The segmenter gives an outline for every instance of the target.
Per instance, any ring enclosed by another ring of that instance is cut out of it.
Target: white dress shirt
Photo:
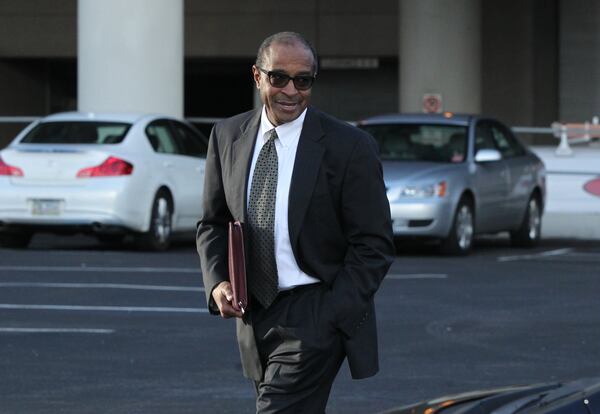
[[[275,209],[274,237],[275,245],[275,255],[279,281],[278,285],[280,290],[285,290],[301,285],[319,282],[319,280],[302,272],[298,266],[292,251],[289,233],[288,222],[289,192],[298,144],[306,112],[306,108],[296,120],[274,127],[267,118],[265,106],[263,106],[260,125],[252,159],[250,174],[250,181],[247,193],[247,204],[249,200],[253,174],[261,148],[268,140],[271,130],[275,127],[278,137],[275,142],[278,159],[278,176]]]

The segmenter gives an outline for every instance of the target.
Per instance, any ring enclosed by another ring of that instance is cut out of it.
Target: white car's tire
[[[166,190],[161,190],[156,195],[153,202],[151,211],[150,226],[148,231],[138,236],[138,243],[143,250],[159,251],[163,251],[168,249],[171,243],[172,233],[172,228],[173,206],[172,200],[169,194]]]

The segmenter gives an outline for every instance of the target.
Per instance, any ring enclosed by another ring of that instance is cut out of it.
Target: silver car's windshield
[[[431,124],[410,124],[387,124],[365,125],[359,126],[374,136],[379,145],[381,160],[424,161],[450,163],[457,163],[465,161],[467,148],[467,126]]]
[[[116,144],[121,142],[124,138],[131,125],[126,123],[104,122],[76,121],[59,121],[55,122],[47,122],[41,123],[34,127],[20,142],[23,143],[48,144]]]

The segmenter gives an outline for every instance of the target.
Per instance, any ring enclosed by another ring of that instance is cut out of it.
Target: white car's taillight
[[[12,166],[8,164],[6,164],[0,157],[0,176],[12,176],[21,177],[24,175],[22,170],[18,167]]]
[[[115,176],[130,175],[133,170],[133,165],[126,161],[112,156],[108,158],[101,164],[97,166],[81,169],[77,174],[77,178],[100,177]]]

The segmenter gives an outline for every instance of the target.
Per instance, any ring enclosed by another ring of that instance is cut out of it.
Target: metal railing
[[[0,123],[29,123],[37,120],[41,118],[40,116],[0,116]]]
[[[514,126],[516,127],[511,127],[511,129],[514,133],[521,134],[549,134],[549,135],[553,134],[553,129],[550,127],[534,127]]]

